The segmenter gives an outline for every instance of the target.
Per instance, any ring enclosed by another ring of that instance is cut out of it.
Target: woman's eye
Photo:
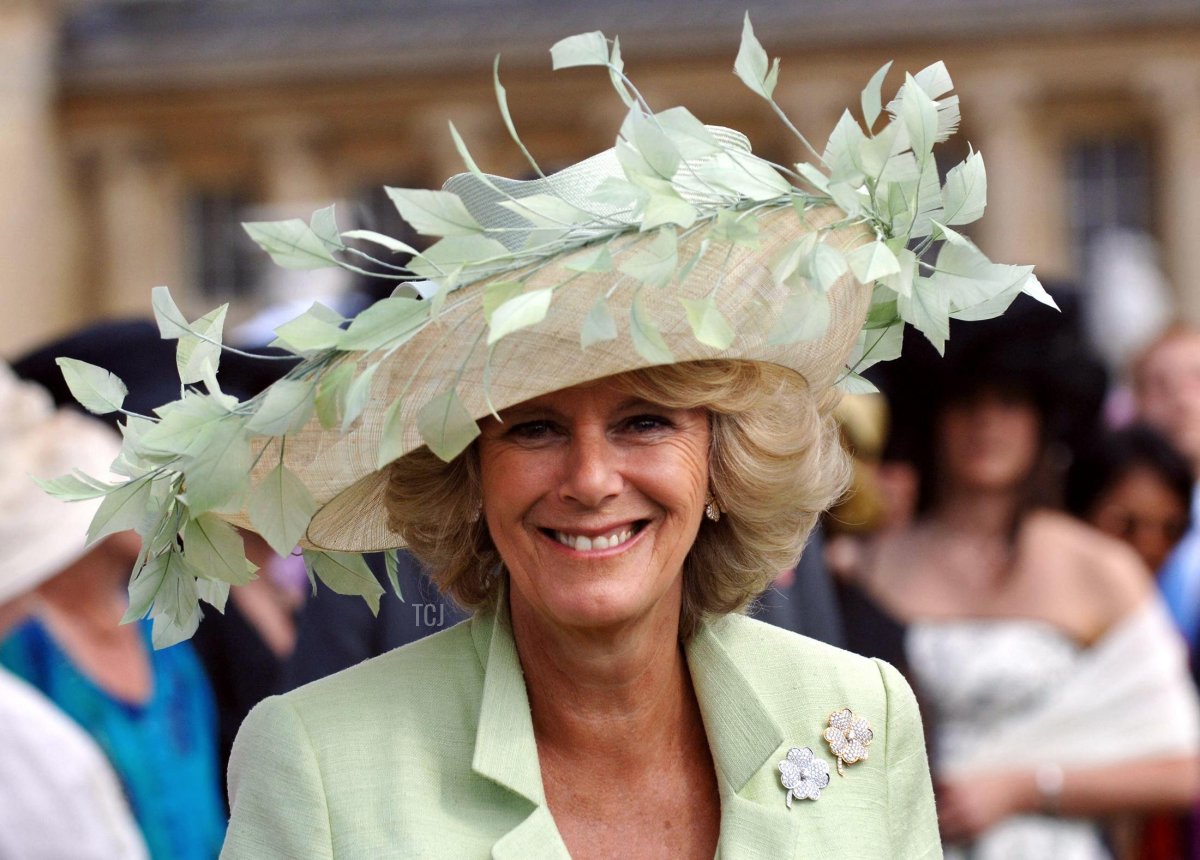
[[[668,428],[672,426],[671,422],[664,416],[646,414],[634,416],[628,419],[624,422],[625,428],[632,432],[639,433],[652,432]]]
[[[535,420],[520,423],[512,426],[505,435],[518,440],[534,441],[552,436],[556,429],[552,422],[544,420]]]

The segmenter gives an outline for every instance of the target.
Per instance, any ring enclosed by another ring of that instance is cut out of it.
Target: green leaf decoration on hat
[[[747,14],[732,71],[802,145],[810,157],[789,167],[762,160],[738,131],[705,125],[684,107],[653,108],[626,73],[619,42],[597,31],[561,39],[550,51],[554,69],[603,68],[623,109],[613,148],[547,176],[517,133],[495,59],[492,82],[504,127],[537,178],[522,182],[482,173],[455,126],[449,136],[467,170],[439,190],[387,188],[386,193],[410,228],[436,241],[422,249],[369,229],[340,230],[332,205],[309,218],[249,223],[245,231],[280,267],[301,270],[337,267],[394,283],[394,292],[349,321],[320,303],[278,328],[273,345],[302,360],[278,382],[244,403],[222,392],[217,381],[226,307],[189,322],[164,286],[152,290],[152,305],[162,338],[176,339],[180,397],[145,417],[124,411],[125,385],[111,373],[81,362],[59,360],[73,395],[92,412],[125,414],[123,452],[112,468],[125,479],[112,483],[74,474],[41,485],[63,499],[103,498],[88,539],[134,527],[144,542],[131,582],[130,619],[151,616],[156,646],[186,638],[200,621],[199,601],[223,610],[229,586],[247,581],[253,571],[231,522],[254,528],[282,555],[305,543],[320,505],[288,440],[319,431],[336,440],[318,455],[336,463],[350,448],[357,464],[382,468],[420,442],[447,461],[464,451],[479,434],[476,412],[494,411],[492,385],[507,392],[524,368],[504,360],[522,343],[542,345],[554,325],[568,324],[585,356],[635,356],[647,364],[671,363],[681,336],[693,338],[702,355],[719,355],[741,343],[802,344],[823,338],[830,328],[838,286],[851,277],[873,287],[868,313],[839,385],[847,391],[871,390],[863,370],[899,355],[904,328],[911,324],[942,350],[951,320],[998,316],[1020,292],[1054,305],[1029,267],[994,264],[958,229],[983,215],[988,182],[982,154],[973,150],[940,181],[933,149],[957,130],[961,115],[949,73],[940,61],[904,77],[895,96],[885,103],[882,89],[893,64],[880,66],[860,93],[861,119],[845,111],[820,151],[810,143],[774,99],[782,69],[760,43]],[[303,546],[310,575],[342,593],[362,595],[375,610],[382,590],[359,556]],[[755,262],[781,289],[740,316],[737,277],[726,277],[730,257],[768,242],[771,258]],[[412,382],[428,362],[447,353],[462,364],[418,391]],[[860,231],[865,241],[839,248],[824,238],[848,226]],[[781,212],[795,218],[795,237],[782,241],[769,227]],[[680,287],[701,277],[704,289],[685,294]],[[396,559],[390,554],[389,577],[397,593]],[[743,318],[759,328],[738,331]]]

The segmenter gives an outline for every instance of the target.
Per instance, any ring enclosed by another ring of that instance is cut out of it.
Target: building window
[[[192,279],[199,296],[208,304],[253,300],[261,289],[266,256],[250,239],[241,226],[243,221],[251,220],[252,205],[248,196],[236,190],[201,190],[191,194],[187,202],[187,230]]]
[[[1149,233],[1152,228],[1152,152],[1146,137],[1130,134],[1110,134],[1077,142],[1069,148],[1067,155],[1067,172],[1073,252],[1077,271],[1083,270],[1091,242],[1104,231],[1117,228]]]

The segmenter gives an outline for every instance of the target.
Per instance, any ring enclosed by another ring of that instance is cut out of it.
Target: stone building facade
[[[325,275],[272,274],[237,225],[240,220],[300,216],[335,200],[345,226],[399,227],[378,189],[383,184],[434,186],[461,167],[445,126],[452,119],[484,169],[516,176],[526,169],[495,108],[490,66],[497,52],[514,117],[525,141],[548,168],[610,146],[624,110],[599,69],[550,72],[547,47],[560,37],[592,28],[620,35],[627,67],[654,106],[688,105],[705,122],[732,125],[749,133],[757,150],[782,161],[803,157],[793,139],[731,73],[743,9],[717,0],[596,1],[584,7],[542,0],[445,0],[437,5],[390,0],[0,0],[0,328],[0,353],[8,357],[93,318],[147,314],[151,287],[164,283],[193,315],[230,299],[232,319],[244,319],[271,301],[319,296],[347,286]],[[747,0],[760,40],[783,61],[779,100],[804,132],[819,144],[877,67],[895,60],[885,91],[934,59],[945,59],[962,98],[965,123],[957,141],[983,151],[988,167],[991,203],[974,237],[995,260],[1036,263],[1044,279],[1080,282],[1088,239],[1107,226],[1131,227],[1155,236],[1183,316],[1200,318],[1200,4],[1190,0]]]

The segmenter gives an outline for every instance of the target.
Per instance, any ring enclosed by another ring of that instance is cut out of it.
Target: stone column
[[[190,289],[186,264],[186,243],[182,184],[176,170],[152,140],[132,130],[115,128],[90,134],[79,146],[87,149],[94,166],[95,201],[93,246],[96,252],[88,263],[89,279],[97,292],[96,311],[103,316],[144,315],[150,314],[150,290],[161,285],[170,287],[174,296],[185,306]]]
[[[1069,242],[1068,211],[1063,160],[1048,129],[1038,123],[1037,108],[1041,93],[1034,79],[1014,70],[999,70],[957,82],[972,144],[984,157],[988,179],[988,204],[984,217],[971,231],[981,248],[994,260],[1016,264],[1035,264],[1042,278],[1065,277],[1072,275]]]
[[[0,115],[3,119],[3,131],[0,135],[0,283],[0,353],[8,359],[83,320],[79,306],[71,292],[71,261],[75,254],[75,232],[63,189],[63,161],[55,128],[54,107],[55,87],[54,66],[58,15],[57,4],[44,0],[0,0]]]
[[[1140,81],[1154,108],[1160,149],[1160,173],[1158,210],[1161,214],[1161,236],[1163,244],[1163,260],[1167,275],[1177,294],[1179,315],[1193,323],[1200,323],[1200,242],[1196,239],[1200,228],[1200,63],[1163,61],[1143,70]]]
[[[322,148],[323,138],[326,131],[325,123],[316,117],[298,116],[267,116],[247,126],[245,134],[258,149],[264,204],[276,212],[272,217],[307,217],[312,210],[331,203],[337,195]]]

